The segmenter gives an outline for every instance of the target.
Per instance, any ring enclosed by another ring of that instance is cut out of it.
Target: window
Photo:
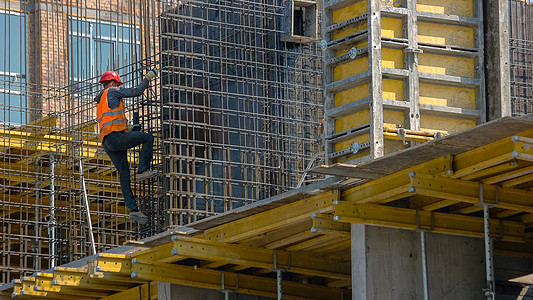
[[[26,107],[28,107],[26,90],[27,78],[27,38],[26,34],[27,30],[27,15],[9,11],[0,10],[0,40],[0,44],[4,44],[0,48],[0,124],[10,125],[26,123],[27,117]]]
[[[133,73],[139,69],[137,65],[133,65],[132,63],[140,60],[140,29],[136,26],[124,24],[101,21],[76,18],[72,18],[70,24],[71,42],[69,62],[70,60],[71,80],[81,89],[80,83],[92,79],[91,84],[97,81],[102,73],[109,70],[114,70],[120,73],[122,82],[127,82],[133,78]]]

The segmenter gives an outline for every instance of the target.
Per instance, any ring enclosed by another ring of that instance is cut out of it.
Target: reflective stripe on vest
[[[102,94],[100,101],[97,106],[97,115],[99,126],[100,137],[103,142],[104,137],[112,132],[117,131],[127,131],[127,120],[125,116],[124,109],[124,104],[122,99],[118,108],[114,109],[109,108],[108,103],[108,88]]]
[[[103,123],[101,127],[103,127],[100,130],[100,134],[104,131],[106,127],[116,124],[117,124],[125,123],[127,121],[125,120],[114,120],[110,121]]]
[[[125,112],[123,110],[119,110],[117,111],[112,111],[103,113],[101,118],[97,121],[100,123],[102,122],[104,117],[108,116],[112,116],[121,115]]]

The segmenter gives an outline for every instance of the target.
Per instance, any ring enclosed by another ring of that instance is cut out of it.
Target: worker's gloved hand
[[[147,78],[145,79],[152,80],[157,76],[157,72],[155,68],[147,72],[145,77]]]
[[[139,124],[131,124],[133,125],[128,125],[128,131],[141,131],[141,125]]]

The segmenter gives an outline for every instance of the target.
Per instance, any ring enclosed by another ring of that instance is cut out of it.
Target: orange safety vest
[[[97,116],[99,125],[100,137],[103,142],[105,136],[115,131],[127,131],[127,120],[125,116],[124,109],[124,105],[122,99],[118,108],[114,109],[110,109],[108,105],[108,101],[107,97],[108,89],[106,89],[102,95],[100,101],[97,106]]]

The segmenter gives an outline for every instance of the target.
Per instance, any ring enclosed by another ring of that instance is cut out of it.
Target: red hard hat
[[[121,86],[123,84],[120,79],[120,77],[118,73],[114,71],[106,71],[102,76],[99,82],[102,83],[107,81],[114,80],[118,82]]]

